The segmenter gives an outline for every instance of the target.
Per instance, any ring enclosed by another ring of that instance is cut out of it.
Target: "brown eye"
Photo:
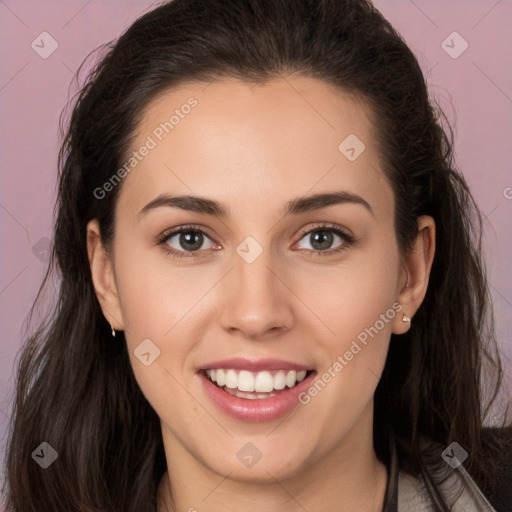
[[[201,252],[203,250],[215,248],[218,247],[202,229],[185,226],[163,235],[159,239],[159,243],[163,245],[166,250],[177,256],[187,256],[187,253]],[[204,246],[206,241],[210,241],[210,246]]]
[[[322,254],[321,253],[331,254],[348,248],[354,241],[353,237],[340,228],[328,226],[320,226],[303,234],[301,241],[298,242],[300,249],[304,249]],[[302,242],[304,239],[306,243]]]
[[[191,251],[196,251],[200,249],[204,241],[204,237],[202,233],[198,231],[187,231],[179,233],[178,243],[184,250]]]
[[[314,250],[322,250],[329,249],[332,244],[334,239],[334,235],[330,232],[325,230],[321,230],[311,233],[309,236],[309,240]]]

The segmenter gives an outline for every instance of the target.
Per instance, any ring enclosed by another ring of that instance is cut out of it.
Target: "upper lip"
[[[288,361],[272,358],[268,358],[256,360],[252,360],[241,358],[230,358],[221,360],[213,361],[199,367],[198,371],[210,369],[236,369],[245,370],[253,372],[277,370],[294,370],[299,371],[312,369],[312,368],[304,365]]]

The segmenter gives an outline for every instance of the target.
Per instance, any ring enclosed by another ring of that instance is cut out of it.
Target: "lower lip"
[[[278,419],[290,412],[295,407],[300,403],[298,399],[299,394],[305,391],[310,387],[317,372],[312,371],[304,380],[292,388],[286,388],[274,397],[261,399],[247,399],[234,396],[224,391],[212,382],[201,372],[198,374],[202,382],[205,392],[216,406],[224,413],[235,419],[250,422],[265,422]]]

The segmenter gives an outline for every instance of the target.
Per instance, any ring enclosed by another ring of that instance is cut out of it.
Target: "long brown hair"
[[[387,362],[375,396],[374,444],[378,457],[388,462],[391,437],[397,445],[401,469],[424,476],[436,510],[449,510],[438,491],[439,483],[427,462],[429,454],[421,450],[421,439],[428,438],[444,446],[455,440],[471,454],[465,466],[486,493],[498,470],[500,446],[482,438],[484,417],[500,386],[502,375],[481,245],[482,218],[462,175],[453,165],[453,135],[440,110],[431,104],[420,65],[404,41],[368,0],[173,0],[142,16],[105,52],[76,99],[59,156],[59,186],[52,258],[36,304],[56,274],[60,279],[56,305],[25,342],[17,371],[17,387],[7,459],[7,506],[18,511],[101,511],[136,512],[156,509],[156,488],[166,466],[158,417],[140,391],[133,374],[124,341],[114,343],[93,289],[86,248],[86,224],[97,217],[105,245],[114,235],[114,208],[122,184],[100,200],[94,194],[121,166],[145,107],[159,94],[187,81],[206,81],[232,77],[260,84],[285,72],[296,72],[328,82],[366,101],[371,108],[383,170],[394,191],[396,232],[401,256],[407,253],[417,233],[416,217],[429,214],[436,221],[436,252],[427,293],[408,333],[399,337],[392,334]],[[30,453],[44,440],[58,451],[58,461],[44,471],[33,461]]]

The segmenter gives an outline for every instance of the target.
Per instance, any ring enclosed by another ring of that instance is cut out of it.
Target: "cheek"
[[[329,295],[323,301],[322,318],[334,333],[326,332],[324,336],[316,338],[321,347],[323,363],[313,384],[302,398],[304,404],[309,404],[311,416],[317,418],[318,423],[325,425],[325,440],[339,439],[354,424],[372,400],[385,364],[393,321],[399,314],[399,305],[394,294],[396,283],[396,273],[388,265],[386,257],[377,265],[361,266],[359,270],[338,273],[343,282],[330,284]]]
[[[195,407],[183,386],[188,387],[192,384],[183,378],[188,357],[196,342],[195,336],[198,316],[201,312],[200,300],[211,287],[212,278],[191,267],[173,268],[164,256],[154,257],[146,251],[139,251],[132,248],[131,252],[126,252],[126,257],[116,260],[116,280],[123,318],[125,336],[132,367],[138,384],[142,392],[159,416],[169,421],[176,415],[177,411]],[[149,353],[149,357],[142,355]]]
[[[119,258],[116,264],[116,280],[126,333],[133,338],[148,337],[162,340],[172,337],[172,330],[184,319],[197,314],[196,305],[211,286],[212,279],[206,268],[202,271],[192,265],[178,267],[166,258],[165,253],[158,251],[137,250],[132,248],[125,258]]]
[[[383,241],[372,248],[355,252],[339,266],[318,268],[314,274],[309,274],[303,290],[308,303],[315,306],[315,310],[329,328],[322,337],[316,337],[326,356],[318,380],[322,381],[317,386],[326,401],[338,403],[341,407],[332,411],[340,421],[347,421],[347,414],[356,416],[364,405],[373,395],[385,363],[393,323],[400,313],[401,306],[396,302],[396,290],[399,271],[399,261],[398,250],[393,246],[385,246]],[[320,408],[317,413],[324,414]]]
[[[388,318],[396,313],[392,306],[396,299],[397,284],[399,275],[399,260],[398,251],[393,247],[379,249],[377,243],[374,248],[367,247],[361,250],[355,250],[337,265],[311,265],[307,268],[296,270],[298,279],[295,283],[298,294],[315,314],[329,327],[323,339],[331,339],[336,348],[350,340],[354,339],[366,328],[370,328],[379,320],[381,315],[389,311]],[[380,321],[378,325],[383,332],[384,337],[391,332],[391,322],[386,322],[384,327]]]

